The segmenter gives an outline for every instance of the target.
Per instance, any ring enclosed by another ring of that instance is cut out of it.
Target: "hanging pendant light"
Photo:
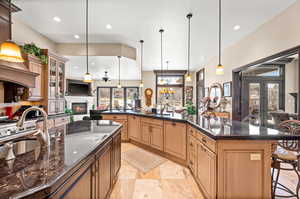
[[[186,81],[189,82],[193,81],[192,80],[190,72],[190,58],[191,42],[191,30],[190,32],[191,26],[190,28],[191,24],[191,19],[193,15],[191,14],[193,13],[190,13],[186,16],[188,20],[188,69],[186,77]]]
[[[161,75],[160,84],[163,85],[164,84],[163,71],[163,35],[164,29],[160,29],[159,31],[161,35],[161,73],[160,77]]]
[[[144,41],[142,40],[140,40],[141,48],[141,77],[140,88],[143,88],[144,87],[143,80],[143,73],[142,75],[143,69],[143,45]]]
[[[88,29],[88,11],[89,9],[88,4],[88,0],[86,0],[86,65],[87,69],[85,74],[84,76],[84,80],[82,81],[89,83],[93,82],[92,81],[92,77],[90,73],[89,72],[89,48],[88,50],[89,46]]]
[[[222,15],[221,11],[222,7],[221,6],[221,0],[219,0],[219,63],[217,67],[216,68],[216,75],[224,75],[224,67],[221,63],[221,45],[222,33],[221,30],[222,32],[221,28],[222,24],[221,17],[222,19],[221,13]]]
[[[122,88],[120,80],[120,70],[121,66],[120,68],[120,62],[121,56],[118,56],[118,62],[119,68],[118,73],[119,71],[118,83],[117,88]]]
[[[24,60],[21,55],[21,50],[19,46],[15,43],[12,41],[11,34],[12,34],[11,27],[12,22],[11,19],[11,1],[9,1],[9,10],[10,14],[9,21],[10,27],[9,32],[10,32],[9,36],[9,40],[4,42],[0,45],[0,60],[2,60],[10,62],[15,62],[19,63],[24,62]]]

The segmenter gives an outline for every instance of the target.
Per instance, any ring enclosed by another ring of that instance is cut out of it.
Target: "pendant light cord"
[[[142,76],[143,62],[143,45],[144,41],[142,40],[140,40],[141,46],[141,82],[142,84],[143,74]]]
[[[222,40],[221,35],[222,34],[221,30],[222,32],[221,27],[221,22],[222,24],[221,17],[222,19],[221,15],[222,15],[221,9],[222,3],[221,5],[221,0],[219,0],[219,65],[221,65],[221,38]]]
[[[163,34],[164,30],[162,29],[159,30],[159,31],[161,34],[161,76],[163,79]]]
[[[188,21],[188,75],[190,75],[190,59],[191,43],[191,38],[190,34],[191,32],[191,21],[192,13],[190,13],[187,15]]]
[[[88,58],[89,54],[88,56],[89,52],[88,45],[89,40],[88,35],[89,34],[88,29],[88,24],[89,26],[88,21],[88,16],[89,12],[88,14],[89,9],[88,9],[89,7],[88,0],[86,0],[86,59],[87,69],[87,73],[89,73],[89,62],[88,64],[89,60],[89,56]]]
[[[119,82],[118,80],[120,86],[120,62],[121,56],[118,56],[118,60],[119,68]]]
[[[9,25],[10,23],[9,28],[9,40],[12,40],[12,13],[11,8],[12,10],[11,6],[12,8],[11,4],[11,0],[9,0]]]

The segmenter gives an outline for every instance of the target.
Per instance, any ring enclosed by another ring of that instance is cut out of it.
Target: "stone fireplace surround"
[[[87,103],[87,114],[75,115],[73,115],[75,121],[80,120],[82,120],[84,116],[89,116],[89,112],[92,108],[94,103],[94,97],[92,96],[65,96],[66,101],[68,110],[69,109],[72,109],[72,103]]]

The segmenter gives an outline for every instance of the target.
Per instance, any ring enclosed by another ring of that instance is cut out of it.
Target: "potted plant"
[[[33,43],[29,44],[27,44],[23,45],[21,49],[22,49],[22,52],[26,53],[31,54],[39,58],[43,64],[48,64],[48,56],[44,54],[43,55],[42,49],[38,47]]]

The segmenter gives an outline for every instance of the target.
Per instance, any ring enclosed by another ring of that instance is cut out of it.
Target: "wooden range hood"
[[[26,65],[23,63],[13,63],[0,60],[0,81],[3,81],[15,83],[23,86],[28,88],[32,88],[36,86],[35,85],[36,77],[40,74],[36,73],[30,72]]]

